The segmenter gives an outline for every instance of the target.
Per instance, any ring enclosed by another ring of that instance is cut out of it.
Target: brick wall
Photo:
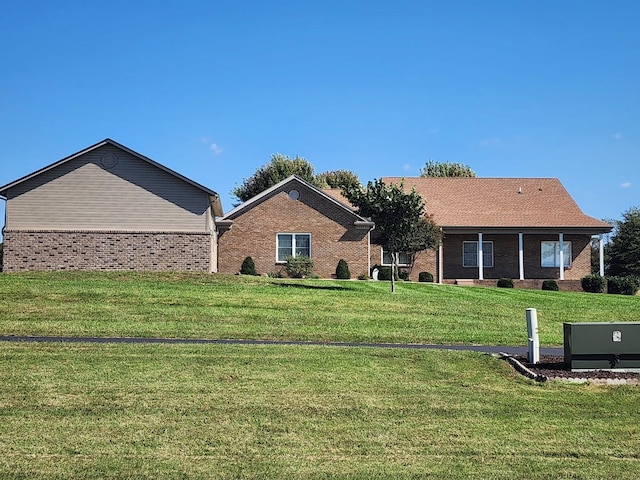
[[[158,233],[106,232],[72,231],[74,232],[50,231],[35,232],[6,230],[4,237],[4,271],[9,272],[25,270],[161,270],[184,271],[210,271],[211,234],[206,233],[180,233],[162,232]]]
[[[493,241],[494,259],[494,267],[484,268],[484,278],[489,279],[510,278],[515,279],[519,278],[518,239],[518,234],[500,235],[484,234],[483,242]],[[524,234],[524,263],[525,279],[559,279],[559,268],[541,267],[541,241],[558,241],[558,235],[554,234]],[[478,235],[447,235],[443,244],[444,268],[444,279],[478,279],[478,269],[463,267],[462,263],[463,241],[478,241]],[[579,280],[584,276],[591,273],[590,235],[576,235],[564,234],[564,242],[572,242],[572,262],[571,267],[565,269],[565,280]]]
[[[283,271],[284,265],[276,262],[276,237],[278,233],[311,233],[311,256],[314,262],[313,273],[323,278],[331,278],[335,273],[338,261],[342,258],[346,260],[353,278],[368,271],[368,231],[354,227],[355,216],[316,192],[296,182],[293,186],[286,184],[283,188],[247,209],[234,218],[231,229],[220,232],[218,245],[219,261],[219,271],[223,273],[238,273],[245,257],[252,256],[259,274]],[[295,200],[289,197],[288,189],[297,189],[301,195]]]

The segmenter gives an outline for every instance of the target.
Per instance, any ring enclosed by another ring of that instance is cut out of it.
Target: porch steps
[[[465,286],[474,286],[475,282],[473,279],[456,279],[455,282],[456,285]]]

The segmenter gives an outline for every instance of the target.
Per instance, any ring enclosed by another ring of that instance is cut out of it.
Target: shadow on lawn
[[[278,283],[277,286],[282,287],[286,287],[306,289],[319,290],[339,290],[337,291],[346,290],[352,290],[351,288],[343,286],[327,285],[311,285],[295,283]]]

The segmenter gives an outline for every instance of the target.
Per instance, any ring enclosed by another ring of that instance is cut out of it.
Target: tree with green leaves
[[[440,162],[429,160],[421,170],[420,177],[467,177],[472,178],[476,177],[476,173],[468,166],[464,164],[452,162]]]
[[[347,170],[335,170],[322,173],[316,176],[317,183],[321,185],[324,188],[347,188],[351,186],[357,187],[362,186],[356,174]]]
[[[293,158],[280,154],[273,154],[269,163],[259,168],[251,177],[244,179],[242,184],[234,188],[231,193],[242,202],[246,201],[290,176],[294,174],[315,185],[320,186],[316,180],[313,165],[305,159],[297,156]]]
[[[611,276],[631,276],[640,277],[640,208],[636,207],[632,207],[623,214],[623,220],[615,222],[615,233],[612,237],[607,249],[608,257],[608,263],[607,274]]]
[[[330,171],[315,175],[313,166],[307,159],[297,156],[293,158],[280,154],[273,154],[270,162],[260,167],[251,177],[244,179],[241,185],[237,185],[231,192],[240,202],[246,201],[292,175],[296,175],[319,188],[340,188],[350,186],[360,186],[360,181],[355,173],[345,170]]]
[[[414,188],[409,193],[405,192],[403,184],[394,184],[386,185],[380,178],[373,182],[369,182],[365,188],[353,186],[342,189],[343,194],[357,210],[358,214],[375,222],[375,227],[377,234],[377,242],[392,256],[392,273],[397,272],[398,256],[400,252],[409,252],[413,253],[429,248],[434,248],[438,245],[439,239],[438,229],[431,217],[425,215],[425,202]],[[391,291],[395,293],[395,274],[391,274]]]

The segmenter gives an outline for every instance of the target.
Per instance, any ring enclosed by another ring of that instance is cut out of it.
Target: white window
[[[311,234],[288,234],[277,234],[277,262],[286,262],[287,256],[304,256],[311,257]]]
[[[399,252],[398,257],[398,266],[411,266],[411,252]],[[390,252],[382,250],[382,265],[392,265],[392,257]]]
[[[543,241],[541,244],[541,267],[560,267],[560,241]],[[571,242],[563,242],[564,262],[564,267],[571,267]]]
[[[478,241],[463,241],[463,267],[478,267]],[[483,258],[483,267],[490,268],[494,266],[493,259],[493,242],[482,242]]]

